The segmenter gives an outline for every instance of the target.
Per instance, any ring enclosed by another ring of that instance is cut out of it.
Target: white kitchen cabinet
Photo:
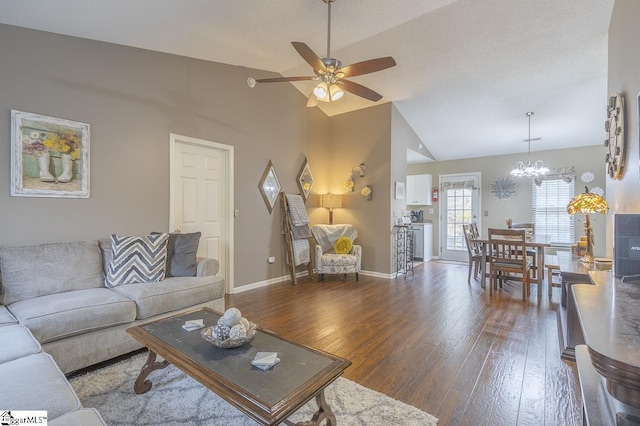
[[[432,176],[429,174],[422,174],[418,175],[408,175],[406,182],[406,205],[431,205],[432,203],[431,191],[432,183]]]

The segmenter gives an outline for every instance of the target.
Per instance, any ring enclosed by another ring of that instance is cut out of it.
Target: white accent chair
[[[312,232],[316,241],[314,252],[315,267],[320,281],[324,281],[324,274],[340,274],[355,273],[356,282],[358,281],[361,268],[361,263],[362,251],[360,245],[353,244],[350,254],[336,254],[334,251],[335,242],[341,237],[345,236],[349,238],[353,241],[357,238],[357,232],[353,226],[349,224],[339,224],[335,225],[313,225]]]

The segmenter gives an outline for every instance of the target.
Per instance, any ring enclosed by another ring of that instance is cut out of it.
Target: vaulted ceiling
[[[394,56],[398,66],[380,72],[351,78],[383,95],[381,102],[392,101],[436,160],[443,160],[526,152],[528,132],[526,111],[533,111],[531,131],[532,151],[601,144],[604,138],[607,92],[607,34],[614,0],[335,0],[332,9],[331,54],[345,65],[377,57]],[[296,53],[290,41],[303,41],[321,57],[327,56],[327,5],[321,0],[109,0],[3,0],[0,4],[0,23],[8,24],[258,69],[254,78],[313,75],[310,66]],[[318,106],[330,116],[372,106],[376,104],[348,93],[339,101]],[[312,92],[314,81],[292,83],[306,96]]]

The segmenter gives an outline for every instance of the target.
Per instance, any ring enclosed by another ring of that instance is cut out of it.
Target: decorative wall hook
[[[359,176],[360,177],[364,177],[367,169],[366,165],[364,163],[360,163],[360,165],[353,168],[352,171],[353,172],[357,172]]]

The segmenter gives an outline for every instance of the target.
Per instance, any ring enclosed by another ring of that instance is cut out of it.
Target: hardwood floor
[[[580,393],[575,364],[561,360],[555,310],[560,299],[559,289],[554,287],[551,301],[547,296],[545,283],[541,300],[537,298],[537,286],[533,286],[530,302],[521,302],[521,283],[508,284],[492,297],[473,280],[467,285],[467,264],[432,261],[415,267],[415,274],[391,280],[361,276],[357,283],[351,274],[346,281],[341,276],[327,276],[324,282],[302,280],[297,286],[282,283],[225,297],[228,307],[238,307],[244,315],[264,328],[296,341],[350,359],[353,363],[343,376],[362,385],[424,410],[439,418],[439,425],[582,425]]]

